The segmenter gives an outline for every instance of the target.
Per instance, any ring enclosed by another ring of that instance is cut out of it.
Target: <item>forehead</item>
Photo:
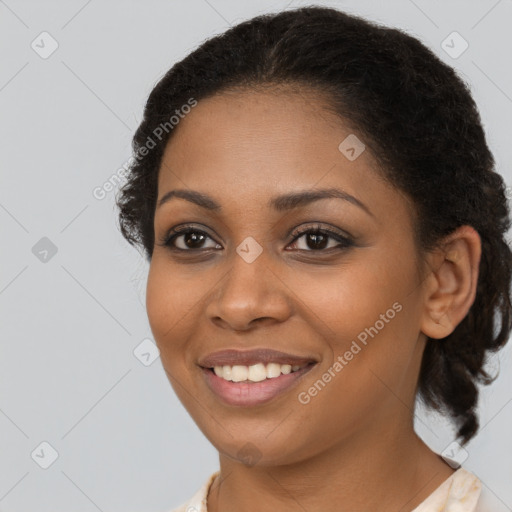
[[[219,178],[221,172],[235,169],[246,178],[268,171],[279,174],[295,169],[299,172],[313,167],[318,168],[328,161],[345,163],[337,145],[352,132],[339,118],[324,108],[321,96],[310,91],[268,90],[237,90],[224,92],[202,100],[190,112],[181,119],[167,145],[162,162],[162,170],[181,170],[186,167],[190,177],[207,168]],[[160,172],[162,180],[173,179],[172,173]],[[356,161],[346,169],[363,167]],[[369,155],[362,155],[367,166],[370,160]]]
[[[178,156],[181,151],[194,152],[197,158],[207,153],[218,161],[224,157],[231,160],[238,157],[252,160],[254,164],[264,163],[268,166],[276,157],[288,160],[300,160],[304,153],[308,153],[316,146],[319,151],[328,149],[333,143],[332,137],[326,136],[333,130],[340,132],[342,127],[339,119],[322,107],[321,99],[312,93],[276,90],[266,91],[241,91],[237,90],[222,93],[199,101],[197,106],[181,121],[168,145],[166,153],[171,152]]]
[[[339,187],[365,202],[384,208],[397,207],[396,203],[404,200],[404,196],[383,179],[375,160],[362,139],[349,125],[327,108],[327,98],[311,90],[272,89],[268,90],[234,90],[203,99],[179,122],[165,150],[159,174],[159,199],[171,188],[188,188],[205,192],[232,203],[240,202],[247,206],[257,202],[261,207],[272,195],[311,188]],[[355,148],[355,153],[346,152],[351,146]]]

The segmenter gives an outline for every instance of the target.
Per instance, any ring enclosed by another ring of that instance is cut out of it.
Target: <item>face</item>
[[[257,459],[259,464],[274,465],[301,461],[342,445],[376,442],[387,432],[412,428],[412,406],[425,338],[419,330],[423,296],[413,233],[412,209],[403,195],[381,178],[369,150],[355,144],[351,130],[337,117],[327,111],[314,93],[237,91],[202,100],[179,124],[165,151],[160,171],[154,227],[156,240],[148,277],[146,302],[149,321],[166,372],[177,395],[204,434],[221,453],[235,460]],[[212,359],[210,355],[227,350],[236,351],[227,358]],[[211,366],[225,366],[219,376]],[[329,196],[310,193],[330,189]],[[287,361],[296,370],[288,373]],[[188,233],[172,232],[187,227]],[[285,354],[280,358],[269,349]]]

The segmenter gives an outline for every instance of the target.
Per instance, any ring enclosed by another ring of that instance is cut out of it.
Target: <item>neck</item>
[[[376,432],[378,441],[370,443],[367,436],[356,435],[339,446],[332,446],[327,450],[310,458],[291,464],[277,466],[271,465],[249,467],[220,454],[220,473],[212,485],[208,497],[208,512],[221,512],[275,510],[338,512],[362,512],[370,509],[382,512],[410,512],[423,501],[442,483],[453,474],[454,470],[420,440],[411,426],[405,431],[398,434],[392,429]]]

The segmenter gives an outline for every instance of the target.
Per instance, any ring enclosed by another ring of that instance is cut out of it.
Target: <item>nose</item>
[[[284,321],[292,315],[292,304],[289,289],[279,275],[279,271],[275,264],[271,267],[264,251],[257,259],[249,263],[237,254],[233,258],[233,262],[227,273],[220,281],[215,292],[211,295],[206,310],[208,316],[217,326],[239,332],[251,330],[255,325],[279,323]]]

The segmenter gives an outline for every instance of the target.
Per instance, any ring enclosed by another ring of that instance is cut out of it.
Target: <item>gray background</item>
[[[211,0],[167,1],[0,1],[0,134],[1,154],[0,225],[2,245],[0,268],[0,511],[166,511],[189,498],[218,466],[217,453],[196,427],[174,395],[159,361],[138,345],[151,334],[144,306],[147,266],[141,255],[123,240],[117,228],[113,190],[100,200],[92,195],[129,159],[130,141],[151,88],[167,69],[208,37],[256,14],[301,6],[307,2]],[[512,1],[392,1],[320,2],[405,30],[421,39],[469,82],[482,116],[499,171],[511,183],[512,85]],[[492,387],[483,390],[479,412],[483,429],[467,448],[465,465],[512,510],[512,373],[511,350],[508,346],[489,366],[502,372]],[[454,437],[447,420],[420,410],[416,422],[418,432],[439,454],[448,448]],[[470,44],[457,59],[445,53],[440,44],[455,30]],[[52,40],[40,34],[46,30],[59,45],[53,54],[42,59],[40,52],[51,50]],[[46,470],[40,466],[51,462],[51,449],[41,442],[48,442],[59,456]]]

